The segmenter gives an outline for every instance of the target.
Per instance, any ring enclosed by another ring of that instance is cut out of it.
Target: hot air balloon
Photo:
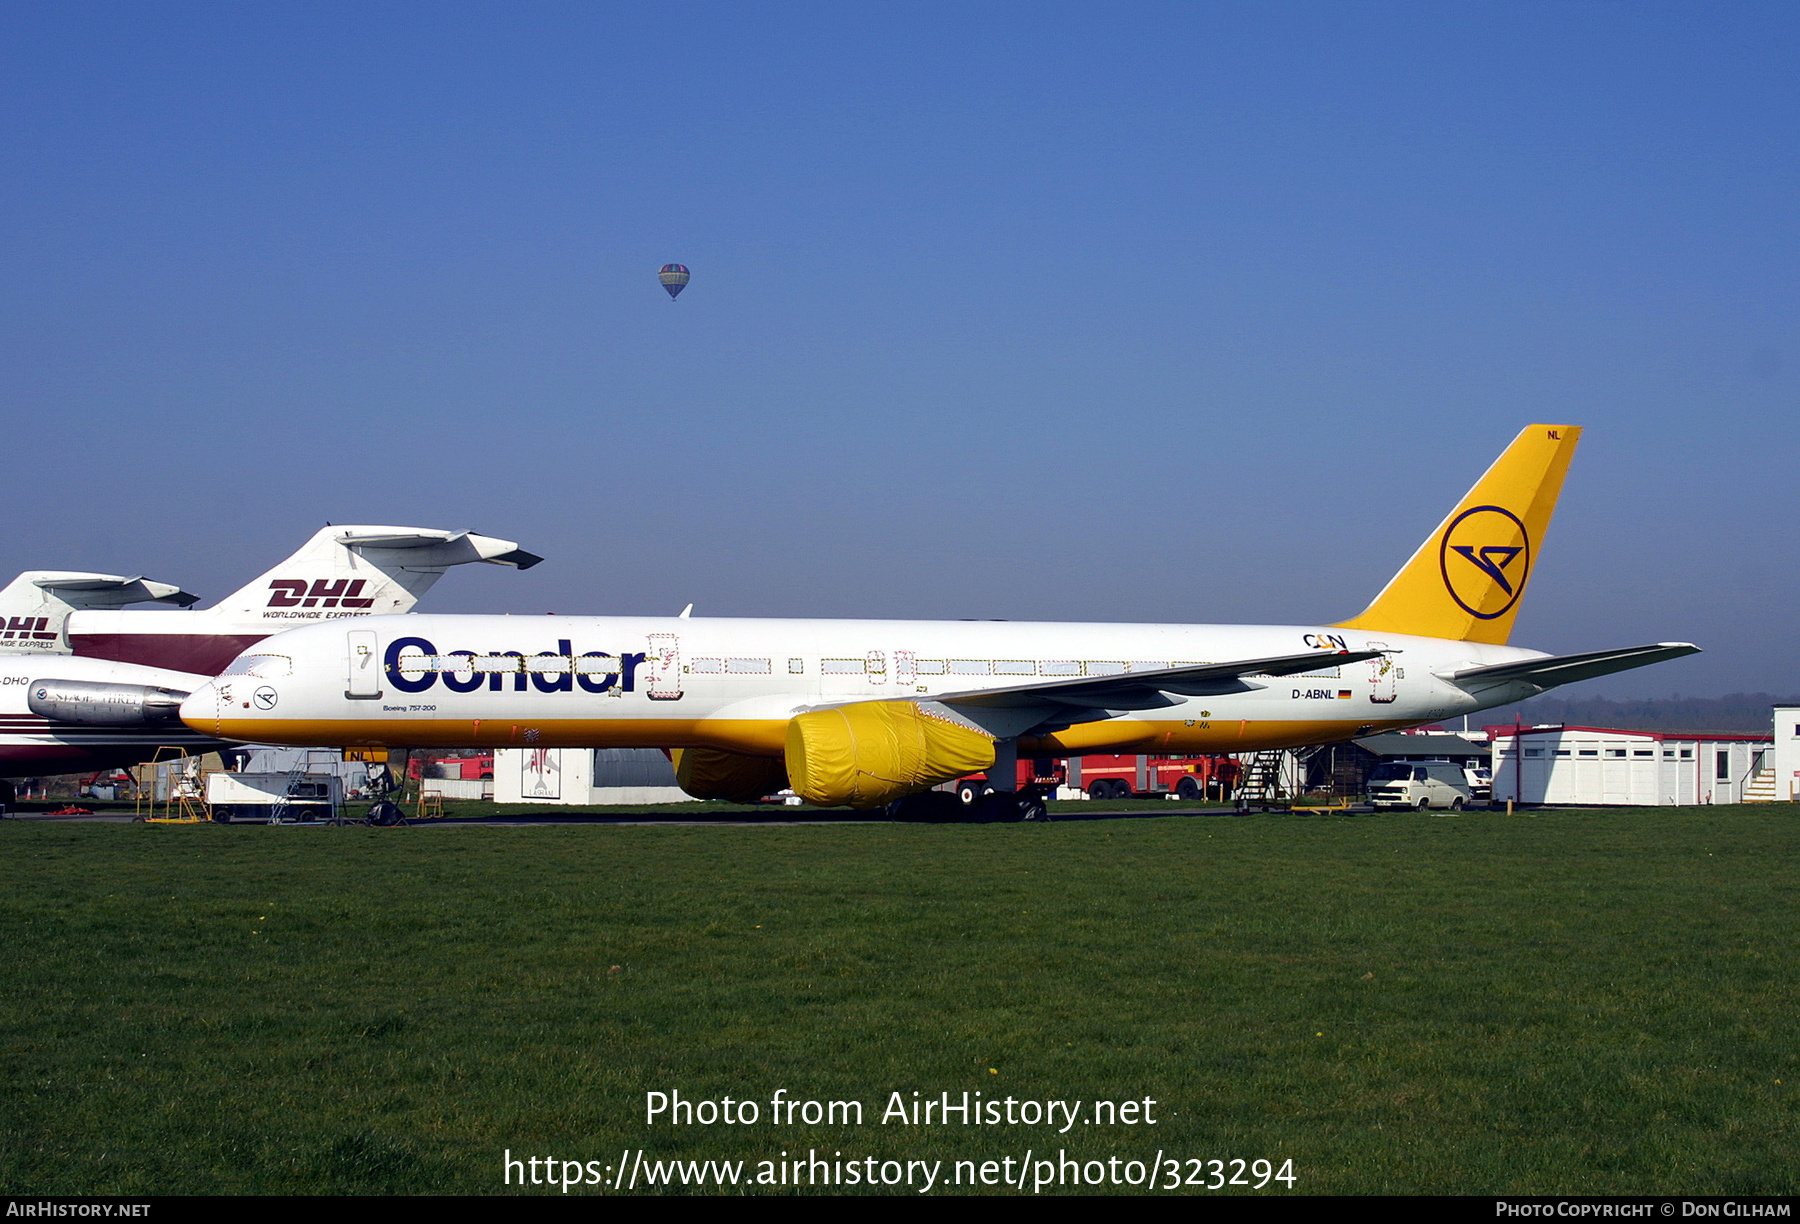
[[[682,264],[671,263],[663,266],[659,272],[659,279],[673,302],[689,282],[690,276],[688,268]]]

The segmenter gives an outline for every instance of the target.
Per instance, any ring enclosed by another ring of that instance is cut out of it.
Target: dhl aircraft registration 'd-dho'
[[[1556,657],[1506,645],[1580,431],[1572,426],[1527,426],[1362,614],[1340,624],[1283,626],[880,621],[440,615],[381,616],[291,630],[256,645],[182,703],[181,718],[196,731],[222,739],[295,745],[652,747],[672,750],[681,786],[696,797],[746,799],[789,787],[815,805],[905,806],[940,782],[983,769],[1003,781],[1018,754],[1215,753],[1327,743],[1452,717],[1533,696],[1555,686],[1694,653],[1694,645],[1664,643]]]

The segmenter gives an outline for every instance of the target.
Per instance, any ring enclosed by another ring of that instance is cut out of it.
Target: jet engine
[[[54,721],[86,725],[123,726],[148,726],[179,723],[179,708],[187,693],[162,687],[73,680],[42,679],[32,681],[28,688],[27,705],[31,713]]]
[[[789,780],[781,760],[750,756],[707,747],[673,750],[672,755],[678,785],[687,793],[699,799],[722,799],[734,802],[750,802],[786,788]]]
[[[848,805],[860,809],[879,808],[892,800],[991,766],[995,759],[994,737],[958,719],[946,709],[905,701],[870,701],[797,715],[788,724],[785,746],[787,772],[793,789],[809,802],[822,806]]]

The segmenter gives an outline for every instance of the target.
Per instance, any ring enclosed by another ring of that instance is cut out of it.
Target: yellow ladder
[[[211,811],[205,800],[206,772],[199,771],[190,779],[171,768],[191,756],[186,749],[178,746],[159,746],[148,763],[137,768],[147,772],[147,779],[141,772],[134,804],[134,822],[183,824],[211,822]],[[158,770],[169,767],[168,794],[159,802],[155,794]]]

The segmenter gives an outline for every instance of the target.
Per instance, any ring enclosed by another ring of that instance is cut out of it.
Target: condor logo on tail
[[[1515,604],[1525,586],[1531,563],[1529,534],[1518,516],[1496,505],[1472,507],[1457,516],[1442,534],[1440,553],[1440,568],[1446,590],[1463,610],[1487,621],[1502,616]]]
[[[310,585],[304,580],[272,580],[269,585],[273,592],[266,606],[275,608],[312,607],[319,606],[370,609],[375,602],[373,598],[357,598],[368,583],[366,579],[345,579],[332,580],[316,579]]]

